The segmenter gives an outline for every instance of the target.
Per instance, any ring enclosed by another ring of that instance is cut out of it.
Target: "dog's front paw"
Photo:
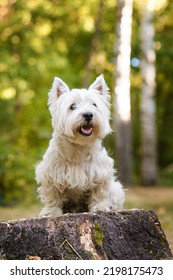
[[[63,212],[61,208],[58,207],[54,208],[56,207],[45,208],[47,207],[43,208],[41,212],[40,213],[39,217],[41,218],[46,217],[57,217],[63,215]]]
[[[106,205],[102,203],[100,203],[95,205],[94,205],[89,208],[89,212],[94,212],[92,213],[97,212],[107,212],[111,211],[110,207],[109,207]]]

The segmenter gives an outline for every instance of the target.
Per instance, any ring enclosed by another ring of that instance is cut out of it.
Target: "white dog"
[[[124,192],[120,183],[116,179],[114,175],[113,161],[108,155],[105,149],[102,145],[102,140],[111,130],[109,123],[110,116],[109,105],[109,90],[102,74],[100,75],[88,89],[73,89],[70,91],[67,85],[60,79],[55,76],[49,95],[48,103],[52,119],[52,124],[54,131],[47,150],[42,160],[36,167],[36,178],[37,182],[40,186],[38,190],[41,201],[45,204],[39,216],[44,216],[55,217],[67,212],[91,211],[89,212],[108,211],[121,209],[124,201]]]

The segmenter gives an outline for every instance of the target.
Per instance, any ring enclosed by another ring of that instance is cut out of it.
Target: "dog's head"
[[[109,124],[110,114],[109,105],[110,107],[109,98],[109,89],[104,79],[103,75],[100,75],[95,81],[88,89],[73,89],[70,91],[68,87],[60,78],[56,77],[54,79],[52,87],[49,93],[49,97],[48,102],[50,112],[52,116],[52,123],[53,127],[58,133],[60,135],[67,138],[71,141],[75,143],[82,144],[89,144],[93,142],[97,139],[103,139],[107,134],[111,132],[111,129]]]

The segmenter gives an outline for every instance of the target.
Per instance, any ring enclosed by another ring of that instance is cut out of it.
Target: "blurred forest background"
[[[29,205],[37,200],[36,185],[34,177],[34,166],[42,157],[47,147],[52,132],[50,116],[47,107],[47,94],[51,86],[54,76],[58,76],[62,79],[71,87],[83,87],[93,82],[97,76],[103,73],[108,84],[111,89],[112,97],[114,93],[115,47],[117,36],[118,13],[117,8],[118,1],[114,0],[101,1],[97,0],[75,0],[71,1],[63,0],[1,0],[0,9],[0,79],[1,83],[0,90],[0,206],[10,206],[23,202]],[[171,188],[173,184],[173,58],[173,1],[157,0],[158,5],[155,9],[153,25],[155,30],[154,47],[156,54],[156,88],[155,92],[156,112],[156,127],[158,159],[158,185]],[[141,73],[141,58],[140,25],[142,4],[142,0],[134,0],[132,22],[131,53],[131,102],[132,124],[132,145],[133,149],[132,158],[133,185],[142,185],[140,169],[141,159],[141,149],[140,102],[142,82]],[[115,157],[116,165],[115,133],[106,138],[105,143],[111,156]]]

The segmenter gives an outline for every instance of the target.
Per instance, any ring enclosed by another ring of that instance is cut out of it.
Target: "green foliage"
[[[88,59],[92,59],[92,69],[89,80],[92,81],[97,74],[104,73],[108,84],[112,87],[113,83],[115,27],[116,21],[116,1],[110,0],[103,2],[102,18],[100,22],[98,40],[96,49],[90,58],[91,45],[96,29],[96,21],[100,5],[100,0],[89,0],[85,1],[73,0],[72,2],[59,0],[32,0],[28,1],[20,0],[2,0],[0,7],[1,20],[0,31],[0,75],[1,79],[0,98],[0,204],[5,204],[15,202],[19,200],[28,201],[36,198],[36,184],[34,178],[34,164],[40,160],[48,144],[51,134],[51,121],[46,105],[48,92],[54,76],[58,76],[67,81],[70,87],[81,87]],[[173,158],[172,111],[172,79],[173,67],[170,62],[173,55],[171,48],[173,35],[173,21],[171,12],[173,8],[173,4],[169,3],[167,8],[156,18],[157,73],[158,135],[158,144],[161,151],[159,158],[160,167],[165,167],[171,163]],[[134,126],[134,150],[135,158],[139,158],[140,153],[138,104],[139,104],[140,81],[139,70],[132,69],[132,107]],[[139,19],[140,18],[135,7],[134,18],[134,26],[132,56],[140,56],[139,47],[139,41],[137,32]],[[107,138],[106,143],[113,155],[114,136]],[[139,170],[135,169],[137,174]]]
[[[159,158],[160,166],[165,167],[172,164],[173,160],[173,134],[172,130],[173,112],[173,106],[172,89],[173,87],[172,82],[173,64],[171,63],[173,59],[173,53],[171,47],[173,43],[173,29],[172,31],[173,24],[173,20],[171,11],[173,10],[173,4],[171,1],[165,11],[160,14],[156,23],[156,31],[157,29],[156,38],[157,58],[157,99],[158,109],[157,113],[158,133],[158,139],[159,151],[161,151]]]
[[[66,1],[31,0],[27,1],[22,0],[16,1],[3,0],[0,7],[2,16],[0,28],[1,37],[0,48],[0,66],[1,78],[0,103],[0,204],[5,204],[15,202],[19,200],[27,201],[36,197],[36,184],[34,178],[34,164],[40,160],[48,144],[51,134],[51,122],[48,110],[46,105],[47,101],[47,93],[51,85],[54,76],[59,76],[63,79],[68,82],[71,87],[80,86],[84,73],[90,49],[91,40],[95,31],[95,23],[100,2],[96,0],[84,1],[75,0],[70,3]],[[109,18],[114,0],[109,2],[104,14],[106,19],[103,31],[100,32],[100,41],[97,54],[98,57],[94,56],[94,64],[97,65],[97,74],[99,74],[109,67],[110,62],[105,62],[106,58],[101,62],[98,63],[99,59],[106,56],[105,50],[107,43],[101,44],[106,33],[112,35],[114,28],[114,24]],[[95,78],[96,73],[93,71],[93,77]]]

